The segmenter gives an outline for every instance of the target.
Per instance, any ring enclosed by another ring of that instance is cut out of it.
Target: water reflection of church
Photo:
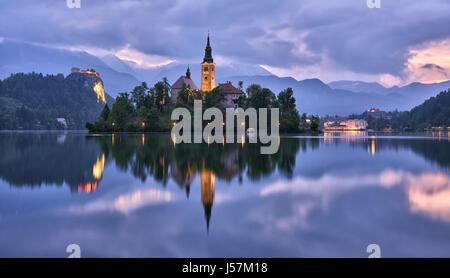
[[[170,173],[171,177],[180,187],[185,188],[187,198],[189,198],[191,184],[195,181],[196,177],[200,174],[201,184],[201,199],[204,209],[207,230],[208,232],[215,195],[215,189],[216,173],[205,167],[205,162],[203,162],[200,170],[195,165],[188,163],[185,172],[181,172],[175,162],[171,167]],[[218,178],[228,181],[232,180],[236,176],[240,174],[240,171],[238,163],[238,152],[236,151],[223,158],[223,159],[224,171],[217,175]]]

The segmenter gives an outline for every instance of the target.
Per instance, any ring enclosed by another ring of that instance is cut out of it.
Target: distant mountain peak
[[[72,67],[94,69],[99,72],[104,82],[105,91],[114,96],[121,92],[132,90],[140,82],[133,74],[121,72],[112,68],[99,58],[84,51],[77,51],[55,48],[12,40],[5,40],[0,46],[0,79],[7,77],[14,73],[25,72],[23,73],[35,72],[47,74],[56,74],[61,73],[65,75],[69,74]]]

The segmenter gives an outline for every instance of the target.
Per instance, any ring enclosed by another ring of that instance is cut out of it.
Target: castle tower
[[[210,40],[209,35],[208,33],[207,44],[207,45],[205,49],[205,55],[202,63],[201,64],[201,90],[207,92],[213,90],[215,87],[215,64],[212,57],[212,49],[210,45]]]

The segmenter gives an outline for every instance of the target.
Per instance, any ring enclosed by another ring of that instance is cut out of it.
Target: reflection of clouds
[[[146,206],[159,204],[173,201],[173,196],[171,192],[157,189],[146,189],[144,190],[138,190],[128,194],[123,194],[112,200],[107,200],[99,199],[80,206],[74,206],[69,209],[71,212],[78,213],[91,213],[107,211],[116,211],[125,214],[135,211]]]
[[[430,216],[435,219],[439,219],[450,223],[450,180],[448,175],[441,173],[425,173],[410,180],[410,185],[408,192],[409,199],[412,211],[423,213]]]
[[[265,187],[260,190],[260,196],[267,196],[284,193],[310,197],[313,196],[314,203],[308,203],[307,207],[294,205],[295,209],[292,210],[295,215],[288,216],[284,219],[277,219],[277,226],[285,227],[292,226],[287,223],[294,224],[304,223],[300,226],[305,226],[307,216],[313,208],[326,206],[339,195],[351,190],[366,186],[381,186],[386,188],[390,188],[394,186],[404,185],[407,189],[411,211],[423,213],[428,216],[450,222],[450,176],[444,173],[434,172],[428,172],[416,175],[405,171],[396,171],[389,169],[377,175],[353,176],[346,176],[325,175],[317,179],[298,177],[291,180],[279,181]]]
[[[260,192],[261,197],[273,194],[287,192],[299,194],[322,195],[327,195],[334,192],[339,192],[355,188],[355,187],[373,185],[380,185],[386,187],[391,187],[403,181],[405,174],[404,172],[397,172],[389,169],[382,172],[378,175],[354,176],[338,176],[326,174],[318,179],[307,178],[301,177],[297,177],[289,181],[279,181],[271,185],[264,187]]]
[[[311,227],[308,225],[307,216],[319,205],[313,200],[305,200],[300,203],[297,203],[292,206],[291,209],[293,213],[289,216],[281,218],[276,220],[276,225],[279,229],[287,231],[294,227],[300,227],[303,229],[307,229]]]
[[[228,192],[215,192],[215,198],[214,202],[216,205],[219,204],[226,203],[234,201],[236,201],[236,198],[239,198],[239,195],[230,193]]]

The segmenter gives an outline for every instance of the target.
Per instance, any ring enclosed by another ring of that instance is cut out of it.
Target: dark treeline
[[[46,75],[34,73],[27,74],[21,73],[16,73],[0,82],[0,129],[64,129],[63,125],[57,121],[57,118],[65,118],[68,129],[80,129],[84,128],[85,122],[95,120],[98,116],[103,107],[102,102],[98,103],[97,96],[93,90],[93,86],[94,82],[101,82],[101,79],[94,75],[82,74],[70,74],[65,78],[62,74],[54,75]],[[107,95],[105,99],[109,102],[114,100]]]
[[[369,128],[376,130],[382,130],[388,128],[395,130],[401,130],[420,131],[429,130],[436,128],[448,129],[450,125],[450,90],[439,93],[436,97],[431,97],[422,104],[413,108],[412,110],[403,112],[395,111],[386,113],[388,117],[384,117],[376,118],[370,115],[367,111],[360,115],[351,115],[350,118],[364,118],[368,123]]]
[[[170,87],[166,78],[149,88],[145,82],[135,88],[129,93],[123,93],[118,96],[111,109],[106,104],[97,122],[93,123],[86,123],[86,127],[92,132],[137,131],[168,131],[172,128],[171,113],[174,108],[181,107],[187,108],[193,114],[194,100],[202,100],[202,106],[203,110],[213,107],[220,109],[225,114],[225,109],[222,104],[224,95],[219,86],[209,92],[198,91],[185,87],[178,92],[176,103],[172,101],[169,95]],[[280,132],[299,132],[303,129],[307,129],[311,128],[317,130],[319,119],[314,116],[312,125],[306,124],[306,115],[301,116],[296,108],[296,100],[293,96],[293,91],[290,87],[281,92],[277,96],[268,89],[256,84],[250,85],[244,93],[241,81],[238,88],[242,93],[237,102],[240,108],[246,109],[251,107],[256,109],[261,108],[280,108]]]

